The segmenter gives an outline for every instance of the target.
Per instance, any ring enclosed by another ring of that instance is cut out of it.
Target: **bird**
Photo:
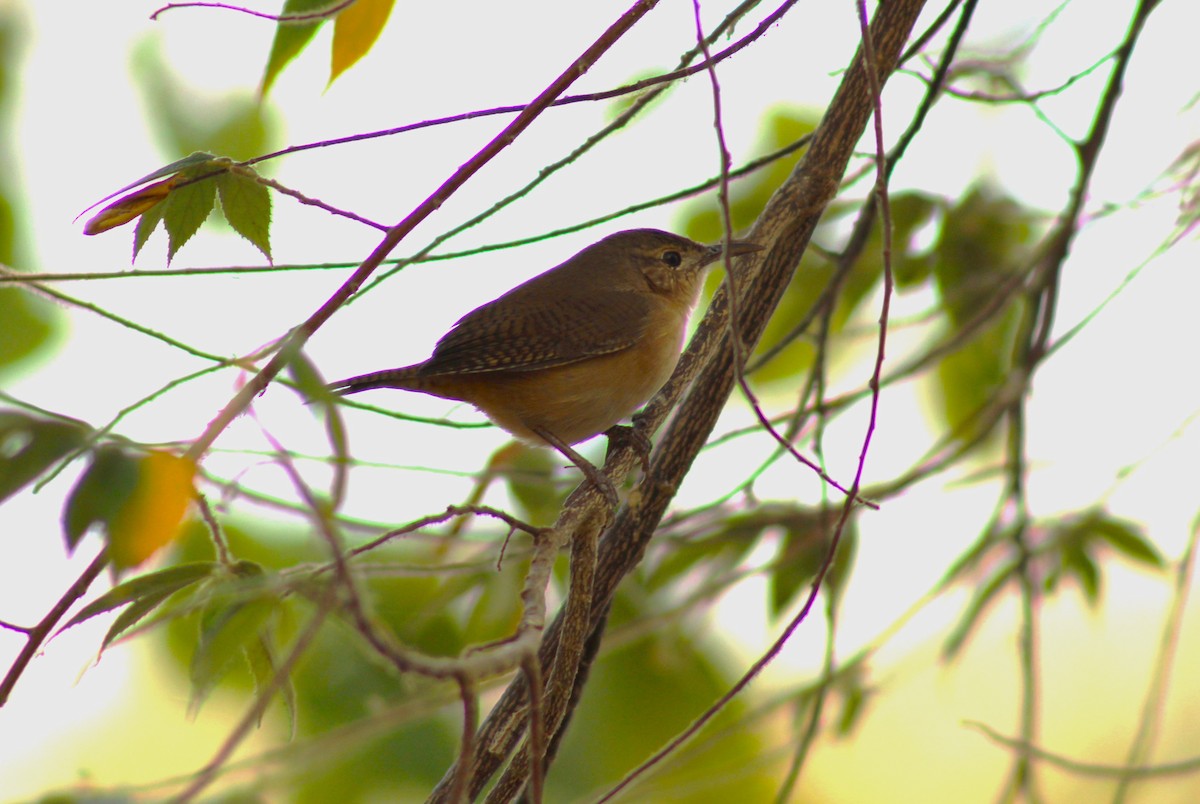
[[[709,246],[669,232],[653,229],[632,229],[611,234],[552,268],[464,315],[436,344],[429,359],[413,365],[367,373],[328,384],[330,390],[343,396],[386,387],[467,402],[520,441],[557,448],[598,484],[603,476],[570,447],[601,433],[614,434],[613,428],[652,397],[670,377],[680,356],[689,318],[698,300],[706,269],[726,254],[733,257],[761,250],[758,244],[738,240]]]

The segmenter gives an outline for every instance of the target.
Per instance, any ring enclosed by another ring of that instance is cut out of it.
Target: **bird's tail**
[[[425,384],[417,371],[417,366],[389,369],[374,372],[329,383],[327,387],[336,394],[347,395],[369,390],[381,388],[394,388],[419,391],[423,389]]]

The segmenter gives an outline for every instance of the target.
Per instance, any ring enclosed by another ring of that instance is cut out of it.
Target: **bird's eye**
[[[673,250],[667,250],[662,255],[662,261],[672,268],[677,267],[681,264],[682,260],[681,254],[677,251]]]

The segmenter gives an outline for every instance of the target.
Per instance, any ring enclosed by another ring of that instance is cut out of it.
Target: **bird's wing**
[[[506,371],[528,371],[568,364],[630,348],[642,338],[650,315],[651,301],[642,294],[629,290],[603,290],[585,293],[563,288],[557,294],[538,293],[535,299],[517,289],[467,314],[438,343],[431,358],[422,365],[421,374],[449,374]]]

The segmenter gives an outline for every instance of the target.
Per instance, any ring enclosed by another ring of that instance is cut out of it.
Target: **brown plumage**
[[[618,232],[584,249],[572,258],[463,316],[438,342],[430,359],[416,365],[370,373],[332,383],[330,388],[345,395],[378,388],[398,388],[471,403],[497,424],[519,438],[543,443],[545,432],[570,445],[605,431],[637,409],[665,383],[678,361],[689,315],[696,302],[706,268],[722,256],[722,246],[708,246],[659,230],[642,229]],[[759,250],[757,245],[735,241],[728,246],[731,256]]]

